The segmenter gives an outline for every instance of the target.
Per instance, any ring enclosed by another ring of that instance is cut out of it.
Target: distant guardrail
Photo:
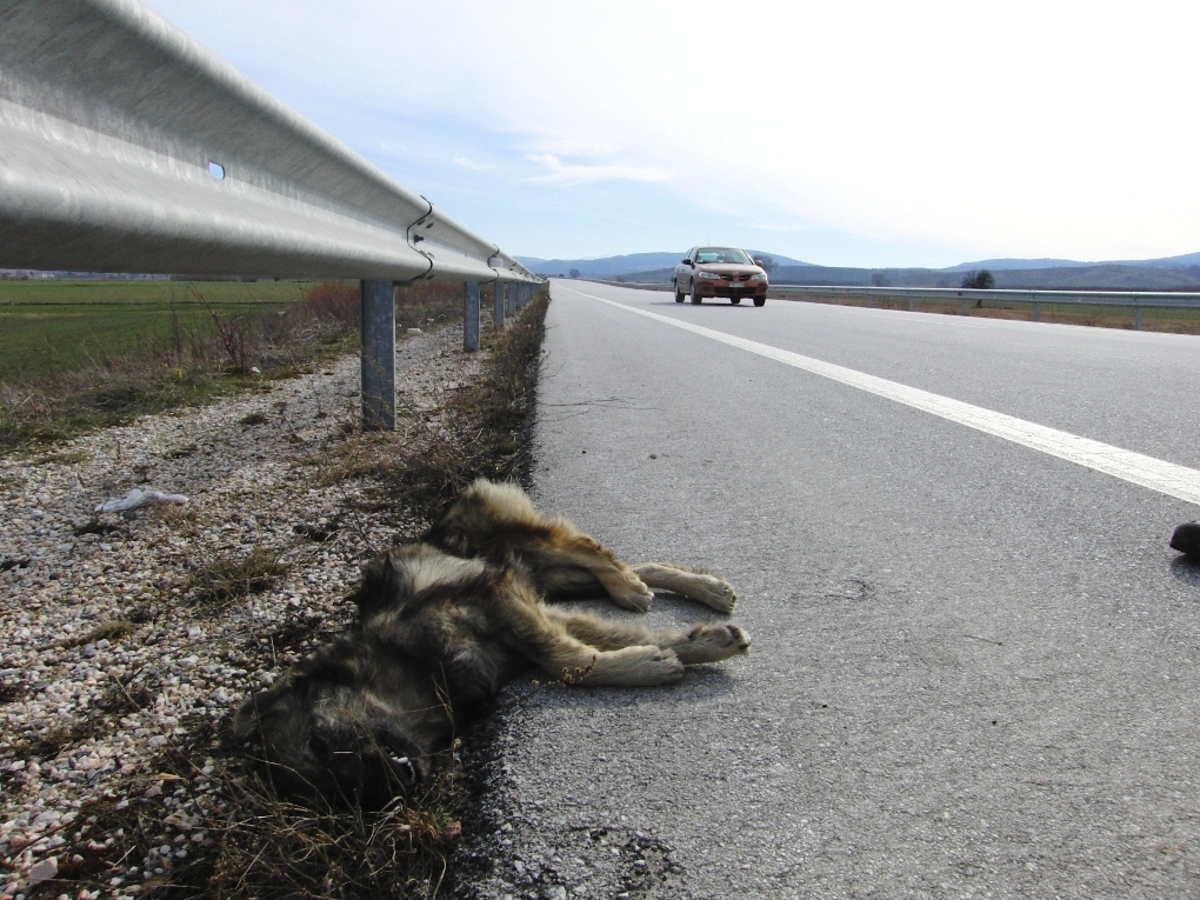
[[[964,314],[981,301],[1029,304],[1033,306],[1034,319],[1039,320],[1043,305],[1107,306],[1127,308],[1135,310],[1135,328],[1143,327],[1143,311],[1147,309],[1200,309],[1200,293],[1031,290],[853,286],[770,284],[770,296],[813,295],[846,296],[908,300],[908,309],[913,310],[915,301],[923,299],[952,304],[961,299]],[[605,284],[638,289],[671,290],[670,282],[639,283],[604,280]]]
[[[1135,327],[1142,328],[1144,309],[1200,309],[1200,293],[1080,291],[943,288],[923,288],[798,285],[771,285],[771,291],[783,295],[799,294],[844,295],[907,299],[910,311],[916,300],[926,299],[949,304],[961,299],[964,313],[981,301],[1029,304],[1033,306],[1034,318],[1039,319],[1043,305],[1107,306],[1135,309]]]
[[[3,0],[0,4],[0,268],[361,279],[364,285],[364,414],[389,426],[395,407],[386,401],[387,384],[367,386],[367,372],[395,370],[387,347],[370,345],[377,327],[387,329],[386,310],[367,307],[392,301],[382,285],[428,278],[463,282],[538,283],[542,280],[493,244],[468,230],[255,84],[136,0]]]

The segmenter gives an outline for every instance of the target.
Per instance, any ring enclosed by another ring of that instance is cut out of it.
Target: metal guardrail
[[[964,315],[974,305],[982,301],[1031,304],[1034,308],[1034,319],[1039,319],[1043,305],[1109,306],[1135,309],[1135,327],[1142,328],[1144,309],[1200,309],[1200,293],[1080,291],[943,288],[909,288],[802,285],[771,285],[771,291],[780,294],[834,295],[907,299],[910,311],[916,300],[925,299],[944,303],[962,300]]]
[[[774,297],[801,294],[907,299],[909,311],[913,310],[915,301],[923,299],[944,303],[952,303],[961,299],[964,315],[979,301],[1032,304],[1034,308],[1034,320],[1039,319],[1043,305],[1105,306],[1135,309],[1135,328],[1142,328],[1144,309],[1200,309],[1200,293],[1084,291],[942,288],[806,285],[771,284],[769,290]],[[605,284],[622,287],[653,290],[672,290],[671,284],[666,282],[623,282],[600,280]]]
[[[539,278],[491,243],[469,231],[265,91],[136,0],[3,0],[0,4],[0,268],[363,279],[363,297],[383,303],[384,293],[368,284],[430,278],[464,282],[541,282]],[[388,368],[387,347],[376,347],[371,365]],[[373,319],[364,306],[364,338]]]

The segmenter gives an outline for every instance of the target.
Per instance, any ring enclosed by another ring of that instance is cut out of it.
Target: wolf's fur
[[[728,583],[708,574],[656,563],[630,567],[566,519],[544,518],[520,488],[480,480],[465,491],[419,543],[397,547],[368,567],[355,598],[360,618],[349,631],[290,670],[273,689],[250,696],[234,716],[234,736],[250,742],[270,765],[277,784],[287,792],[380,806],[426,777],[451,744],[456,717],[472,712],[507,680],[533,663],[569,684],[639,686],[667,684],[681,679],[684,665],[719,661],[748,651],[749,638],[737,625],[696,625],[686,630],[648,628],[547,606],[543,597],[606,595],[625,609],[648,610],[655,588],[679,594],[729,614],[737,598]]]

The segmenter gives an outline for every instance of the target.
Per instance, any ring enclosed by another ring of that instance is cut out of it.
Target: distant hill
[[[1063,259],[988,259],[939,269],[917,268],[863,268],[819,266],[769,252],[749,250],[756,257],[769,256],[776,262],[770,280],[776,284],[917,287],[959,287],[964,272],[986,269],[994,273],[996,289],[1156,291],[1200,291],[1200,253],[1150,260],[1085,262]],[[553,260],[517,257],[522,263],[539,275],[567,275],[576,268],[581,278],[649,283],[668,283],[685,251],[644,253],[595,259]]]
[[[1034,270],[1091,266],[1097,264],[1063,259],[1043,258],[1039,259],[992,259],[973,262],[967,262],[946,268],[939,271],[962,272],[986,269],[993,272],[1013,269]]]
[[[675,265],[682,259],[687,249],[677,251],[642,253],[592,259],[543,259],[528,257],[515,257],[520,263],[539,275],[568,275],[572,269],[577,269],[582,279],[612,279],[619,276],[627,277],[632,273],[659,270],[673,270]],[[776,254],[753,250],[748,250],[754,257],[771,256],[778,265],[806,266],[806,263]]]
[[[1115,266],[1127,266],[1143,268],[1185,268],[1200,265],[1200,252],[1178,256],[1146,260],[1121,260],[1098,262],[1087,262],[1062,259],[992,259],[958,264],[941,271],[963,272],[974,270],[987,269],[994,272],[1005,270],[1041,270],[1055,268],[1095,268]]]

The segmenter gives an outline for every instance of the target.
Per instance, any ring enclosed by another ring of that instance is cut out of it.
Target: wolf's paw
[[[684,665],[674,652],[654,646],[633,646],[604,654],[593,670],[596,683],[633,686],[661,685],[680,681],[684,672]]]
[[[697,582],[693,599],[723,613],[732,613],[738,599],[734,588],[723,579],[710,575],[702,575]]]
[[[654,596],[653,591],[639,580],[635,579],[635,583],[630,584],[622,590],[612,592],[611,597],[616,604],[626,609],[639,612],[646,612],[651,608]]]
[[[684,664],[674,652],[651,646],[641,648],[627,648],[641,650],[646,653],[637,663],[635,667],[640,673],[644,673],[645,680],[639,679],[637,683],[642,684],[665,684],[677,682],[681,679],[684,673]]]
[[[743,629],[735,625],[730,624],[718,626],[697,625],[687,634],[687,641],[671,648],[684,664],[693,664],[719,661],[747,653],[750,647],[750,639]]]

